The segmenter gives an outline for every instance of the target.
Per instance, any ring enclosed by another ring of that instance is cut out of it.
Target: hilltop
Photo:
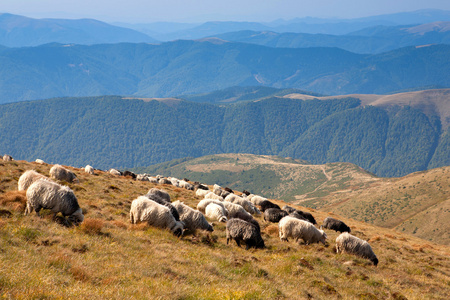
[[[320,224],[327,215],[339,218],[351,226],[352,233],[370,242],[380,261],[378,267],[374,267],[366,260],[350,255],[336,255],[333,250],[336,233],[328,230],[329,248],[319,244],[308,245],[280,242],[276,225],[267,223],[258,217],[267,249],[246,251],[233,244],[226,246],[224,224],[216,224],[213,234],[186,235],[180,240],[167,231],[141,225],[130,225],[128,215],[131,201],[156,185],[146,182],[140,182],[99,171],[93,177],[80,169],[67,167],[78,175],[80,184],[69,184],[74,191],[85,214],[84,224],[76,228],[66,228],[53,221],[50,214],[44,212],[42,220],[34,215],[23,217],[24,199],[16,190],[18,177],[26,170],[33,169],[47,175],[51,166],[20,161],[0,162],[1,188],[0,203],[2,214],[0,221],[0,264],[2,271],[0,278],[0,289],[3,296],[19,299],[42,298],[66,298],[115,299],[149,297],[165,299],[251,299],[297,299],[318,298],[337,299],[344,298],[443,299],[447,298],[450,249],[397,231],[378,227],[336,215],[302,207],[313,214]],[[198,201],[193,192],[163,184],[173,200],[181,200],[194,207]],[[282,205],[282,201],[273,200]]]
[[[414,173],[398,178],[386,178],[378,177],[353,164],[347,163],[330,163],[322,165],[315,165],[305,161],[279,157],[244,154],[220,154],[193,159],[174,161],[136,170],[142,172],[159,173],[177,177],[186,176],[190,178],[211,184],[216,183],[241,191],[245,189],[270,198],[282,199],[287,202],[337,214],[376,225],[399,230],[437,243],[450,244],[450,225],[447,221],[450,217],[450,166]]]

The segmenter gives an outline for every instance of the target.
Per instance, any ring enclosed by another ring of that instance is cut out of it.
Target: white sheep
[[[49,178],[41,174],[40,174],[33,170],[28,170],[21,175],[18,181],[18,190],[21,191],[26,191],[31,184],[40,179],[43,179],[50,180]]]
[[[87,173],[91,175],[94,175],[94,168],[92,166],[88,165],[86,165],[85,169],[85,173]]]
[[[363,258],[369,259],[376,267],[378,263],[378,259],[374,253],[369,243],[368,242],[350,234],[347,232],[340,234],[336,239],[336,253],[347,253],[354,254]]]
[[[27,205],[25,211],[25,216],[35,210],[38,216],[41,209],[49,209],[56,215],[60,211],[64,217],[69,216],[69,220],[75,223],[83,222],[84,218],[83,214],[76,197],[73,192],[69,187],[60,185],[52,181],[43,179],[39,179],[29,186],[26,193],[27,199]]]
[[[41,159],[36,159],[35,162],[39,164],[43,164],[42,165],[46,163]]]
[[[317,229],[314,225],[309,222],[295,218],[290,216],[286,216],[279,221],[279,236],[282,241],[288,241],[288,238],[291,237],[297,241],[302,238],[306,244],[322,242],[325,246],[325,244],[327,237],[326,233],[322,230]]]
[[[206,199],[215,199],[220,201],[224,201],[224,198],[220,196],[219,196],[213,192],[209,191],[209,193],[208,193],[203,197]]]
[[[171,183],[172,185],[176,187],[180,187],[180,180],[174,177],[168,177],[168,179]]]
[[[169,193],[166,191],[162,189],[155,188],[151,188],[146,195],[146,197],[150,198],[154,198],[155,197],[161,199],[166,202],[171,203],[171,199]]]
[[[168,228],[171,232],[177,236],[181,236],[183,232],[184,227],[182,222],[176,221],[169,208],[149,199],[144,196],[139,196],[138,198],[132,201],[130,211],[130,220],[133,225],[139,222],[146,222],[150,225],[160,228]]]
[[[225,201],[223,202],[222,202],[224,206],[228,211],[228,218],[232,218],[238,213],[245,214],[251,217],[251,213],[250,215],[241,205]]]
[[[185,189],[187,190],[191,190],[193,191],[195,186],[190,183],[184,180],[180,180],[179,185],[180,187]]]
[[[268,199],[261,196],[250,194],[251,195],[247,196],[247,200],[249,200],[252,204],[260,206],[259,205],[265,200],[267,200]]]
[[[226,217],[228,213],[224,207],[215,203],[211,203],[206,206],[205,213],[206,217],[208,217],[210,219],[214,219],[220,222],[227,222],[227,217]]]
[[[74,173],[69,170],[58,164],[56,164],[50,169],[49,174],[50,172],[50,177],[54,179],[69,182],[74,182],[79,183],[79,181]]]
[[[237,195],[233,194],[229,194],[229,195],[225,197],[224,201],[233,203],[241,205],[245,210],[251,214],[261,214],[261,212],[249,201]]]
[[[147,174],[139,174],[136,176],[136,180],[141,181],[149,181],[149,176],[148,178]]]
[[[121,172],[118,170],[112,168],[112,169],[109,170],[109,173],[115,176],[122,176],[122,172]]]
[[[203,213],[205,212],[206,208],[210,203],[214,203],[219,205],[223,207],[225,210],[225,207],[221,201],[214,199],[202,199],[197,205],[197,210],[201,211]]]
[[[7,154],[6,153],[3,157],[3,160],[6,161],[12,161],[13,160],[12,156],[11,156]]]
[[[195,233],[197,229],[205,230],[212,232],[213,230],[212,224],[208,223],[204,215],[199,211],[191,208],[178,200],[172,203],[172,204],[177,210],[180,216],[180,220],[185,224],[185,228],[190,230],[191,232]]]
[[[208,190],[198,189],[196,191],[196,196],[199,197],[204,198],[206,194],[207,194],[211,191]]]
[[[155,177],[148,177],[148,181],[151,183],[156,183],[154,184],[158,183],[158,179]]]

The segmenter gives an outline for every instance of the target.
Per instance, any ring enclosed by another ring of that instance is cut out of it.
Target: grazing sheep
[[[180,216],[180,220],[185,224],[185,228],[189,229],[191,232],[195,233],[197,229],[205,230],[210,232],[214,231],[213,230],[212,224],[208,223],[204,215],[199,211],[195,210],[188,206],[178,200],[172,203],[172,204],[177,210]]]
[[[87,173],[91,175],[94,175],[94,168],[92,166],[88,165],[85,167],[85,173]]]
[[[215,194],[224,198],[228,196],[231,193],[227,191],[226,191],[219,186],[220,185],[214,184],[213,189],[213,191]]]
[[[194,185],[193,185],[187,181],[185,180],[180,180],[179,184],[181,188],[185,188],[184,189],[193,191],[194,189]]]
[[[79,183],[79,181],[75,174],[58,164],[56,164],[50,169],[49,174],[50,172],[50,177],[54,179],[69,182],[74,182]]]
[[[237,245],[240,247],[240,242],[244,241],[246,245],[246,251],[251,247],[258,248],[264,248],[265,245],[259,230],[252,224],[241,219],[234,218],[227,221],[226,228],[227,245],[231,239],[235,240]]]
[[[172,185],[176,187],[180,187],[179,182],[180,182],[179,179],[173,177],[169,177],[167,178],[171,183]]]
[[[264,220],[270,222],[274,223],[278,223],[282,218],[288,215],[289,214],[285,211],[280,209],[274,208],[269,208],[264,211]]]
[[[317,229],[314,225],[309,222],[301,220],[288,216],[286,216],[280,220],[279,225],[279,235],[281,240],[288,241],[288,238],[291,237],[297,241],[302,238],[306,244],[322,242],[325,246],[325,244],[327,237],[326,233],[322,230]]]
[[[219,196],[214,193],[210,191],[203,197],[206,199],[215,199],[220,201],[224,201],[223,197]]]
[[[251,193],[246,190],[243,190],[242,193],[243,194],[246,196],[249,196]]]
[[[146,194],[145,197],[161,205],[168,207],[171,213],[175,219],[176,221],[180,221],[180,218],[178,212],[174,206],[169,202],[168,202],[159,196],[155,194]]]
[[[56,215],[60,211],[64,217],[68,216],[70,221],[74,223],[78,223],[84,220],[83,214],[76,197],[73,192],[69,187],[60,185],[52,181],[43,179],[39,179],[29,186],[26,193],[27,199],[27,205],[25,211],[25,216],[35,210],[38,216],[41,209],[49,209]]]
[[[157,184],[158,183],[158,179],[155,177],[148,177],[148,181],[151,183],[153,183]]]
[[[350,233],[351,231],[351,229],[343,222],[339,220],[335,219],[331,217],[327,217],[324,221],[323,226],[323,228],[325,228],[333,230],[339,232],[346,232]]]
[[[271,202],[267,200],[262,200],[264,201],[260,202],[259,206],[261,207],[261,211],[263,212],[267,209],[272,208],[276,208],[280,209],[280,207],[278,205]]]
[[[222,202],[225,208],[227,209],[229,213],[228,217],[231,218],[238,212],[240,212],[244,214],[248,214],[251,216],[241,205],[225,201],[223,202]]]
[[[110,169],[109,172],[111,174],[115,176],[122,176],[122,172],[121,172],[118,170],[114,169]]]
[[[205,213],[206,217],[210,219],[214,219],[220,222],[227,222],[227,218],[226,216],[228,213],[224,207],[215,203],[211,203],[206,206]]]
[[[234,193],[235,192],[231,189],[227,187],[224,188],[225,191],[230,193]]]
[[[6,154],[3,156],[3,160],[6,161],[13,161],[13,160],[12,156]]]
[[[260,225],[256,219],[255,219],[248,213],[247,212],[243,213],[239,211],[235,213],[234,213],[232,217],[232,218],[236,218],[241,219],[250,223],[256,227],[259,232],[260,232]]]
[[[45,162],[41,159],[36,159],[35,162],[39,164],[45,164]]]
[[[208,190],[201,189],[197,189],[196,192],[196,196],[204,198],[209,192],[210,194],[210,191]]]
[[[122,175],[125,177],[131,177],[132,179],[136,179],[137,175],[134,173],[130,171],[126,170],[127,171],[124,171]]]
[[[165,178],[159,178],[158,181],[159,184],[172,184],[172,183],[169,179]]]
[[[43,179],[50,180],[49,178],[41,174],[40,174],[33,170],[28,170],[21,175],[18,181],[18,190],[21,191],[26,191],[31,184],[40,179]]]
[[[130,211],[130,220],[133,225],[139,222],[147,222],[149,225],[161,228],[168,228],[171,232],[177,236],[181,236],[183,232],[184,227],[182,222],[175,220],[168,207],[161,205],[156,202],[151,200],[144,196],[139,196],[138,198],[132,201]]]
[[[155,198],[161,199],[166,202],[171,203],[171,199],[169,194],[167,191],[156,188],[151,188],[146,195],[148,197],[152,199]]]
[[[300,215],[305,219],[311,223],[313,224],[317,224],[317,223],[314,217],[310,213],[302,211],[286,205],[286,206],[283,207],[283,210],[287,211],[290,214],[294,212],[296,212]]]
[[[202,199],[197,205],[197,210],[201,211],[203,213],[205,212],[206,208],[210,203],[214,203],[219,205],[223,207],[225,210],[225,208],[224,204],[220,201],[215,199]],[[228,215],[228,210],[227,213]]]
[[[348,233],[349,232],[344,232],[339,235],[336,239],[336,247],[337,253],[347,253],[354,254],[360,257],[369,259],[376,267],[378,263],[378,259],[374,253],[369,243]]]
[[[241,205],[245,210],[251,214],[260,214],[261,212],[249,201],[241,197],[234,194],[230,194],[223,200],[225,201]]]
[[[198,189],[209,190],[209,187],[205,185],[198,182],[194,182],[194,189],[196,190]]]
[[[147,174],[137,174],[136,179],[136,180],[141,181],[149,181],[149,176],[148,178]]]
[[[266,198],[256,195],[251,194],[247,196],[247,199],[253,203],[254,205],[261,206],[261,204],[262,202],[267,200]]]
[[[289,216],[302,220],[310,222],[308,219],[307,219],[297,211],[292,211],[294,212],[289,213]]]

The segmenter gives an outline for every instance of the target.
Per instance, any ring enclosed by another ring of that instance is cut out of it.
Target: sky
[[[267,22],[279,19],[292,19],[298,17],[345,18],[354,18],[372,16],[376,15],[425,9],[435,9],[450,10],[450,0],[313,0],[125,0],[0,0],[0,12],[16,14],[34,18],[67,18],[71,19],[86,18],[92,18],[107,22],[147,23],[163,21],[176,22],[234,21],[248,21]]]

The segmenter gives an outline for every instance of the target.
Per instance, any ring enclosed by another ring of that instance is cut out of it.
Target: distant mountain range
[[[176,95],[203,93],[235,86],[261,86],[281,88],[294,88],[322,94],[375,93],[379,94],[405,90],[431,88],[450,87],[450,45],[436,45],[425,47],[408,47],[376,55],[361,55],[334,48],[274,48],[249,44],[225,42],[215,39],[196,41],[176,41],[156,45],[140,43],[102,44],[89,46],[52,44],[35,47],[17,48],[3,48],[0,52],[0,103],[68,96],[127,95],[138,97],[172,97]]]
[[[448,104],[449,90],[432,90],[421,92],[420,97],[415,93],[393,95],[388,98],[368,96],[319,99],[306,95],[293,94],[283,98],[275,97],[224,105],[190,102],[174,99],[149,100],[126,99],[116,96],[89,98],[62,98],[0,105],[0,153],[7,153],[18,159],[33,161],[40,158],[50,163],[64,162],[76,166],[92,165],[98,168],[125,168],[145,166],[186,157],[194,157],[222,153],[245,153],[273,155],[303,159],[315,164],[334,162],[352,162],[380,176],[402,176],[415,171],[450,165],[450,142]],[[313,98],[308,100],[294,99],[301,96]]]
[[[154,42],[157,41],[143,33],[131,29],[111,25],[97,20],[89,19],[72,20],[64,19],[35,19],[17,15],[4,13],[0,15],[0,45],[11,47],[21,47],[36,46],[49,43],[92,44],[108,43],[129,42],[135,43],[140,42]]]
[[[450,22],[437,22],[413,26],[379,26],[367,28],[362,30],[344,35],[337,35],[294,33],[278,33],[271,31],[246,31],[230,32],[223,34],[215,35],[215,37],[228,41],[257,44],[272,47],[304,48],[309,47],[337,47],[349,51],[357,53],[379,53],[393,50],[401,47],[434,44],[450,44]]]

